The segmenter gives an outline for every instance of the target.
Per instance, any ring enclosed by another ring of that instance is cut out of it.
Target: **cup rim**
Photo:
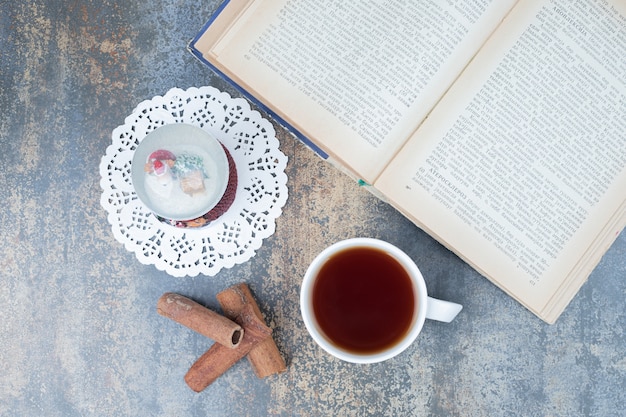
[[[306,329],[317,344],[328,353],[344,361],[364,364],[381,362],[392,358],[400,354],[412,344],[420,333],[426,318],[427,294],[425,282],[419,269],[413,260],[403,251],[391,243],[382,240],[371,238],[352,238],[337,242],[327,247],[316,256],[307,269],[302,282],[300,294],[300,305],[301,313]],[[369,247],[381,250],[391,255],[404,266],[412,280],[417,306],[410,329],[400,342],[382,351],[368,354],[361,354],[350,352],[334,344],[322,334],[316,325],[312,305],[312,292],[315,275],[330,256],[342,250],[357,247]]]

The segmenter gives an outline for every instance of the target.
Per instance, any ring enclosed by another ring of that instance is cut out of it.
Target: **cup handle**
[[[436,299],[428,296],[426,318],[429,319],[448,323],[452,321],[458,314],[462,309],[462,305],[447,301]]]

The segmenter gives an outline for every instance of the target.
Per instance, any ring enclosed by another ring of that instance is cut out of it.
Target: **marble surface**
[[[140,262],[114,239],[100,202],[98,165],[115,129],[139,102],[177,87],[211,85],[238,95],[192,56],[185,47],[219,3],[213,0],[97,1],[59,1],[2,2],[0,17],[0,217],[0,365],[0,416],[603,416],[622,416],[626,405],[626,234],[620,236],[556,324],[546,325],[391,208],[319,158],[276,125],[282,151],[288,156],[289,199],[272,235],[251,260],[212,277],[174,278]],[[335,360],[320,350],[306,333],[298,308],[299,285],[307,265],[320,250],[337,240],[356,236],[376,237],[390,241],[408,252],[423,270],[431,295],[462,303],[466,308],[452,324],[428,322],[418,340],[403,354],[382,364],[356,365]],[[262,380],[254,377],[248,361],[239,362],[201,394],[190,391],[182,379],[188,368],[213,342],[156,314],[156,300],[167,291],[179,292],[219,312],[215,294],[238,281],[249,283],[289,367],[285,373]]]

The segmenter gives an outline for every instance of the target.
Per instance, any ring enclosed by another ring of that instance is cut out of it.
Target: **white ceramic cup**
[[[375,363],[389,359],[401,353],[412,344],[422,329],[425,319],[430,319],[445,322],[451,322],[462,309],[461,305],[428,297],[424,279],[417,266],[409,256],[397,247],[387,242],[369,238],[354,238],[335,243],[321,252],[312,262],[306,272],[301,286],[300,301],[301,312],[306,328],[317,344],[330,354],[342,360],[354,363]],[[408,330],[402,338],[396,343],[383,350],[372,353],[356,353],[345,349],[332,342],[321,329],[314,314],[313,303],[313,291],[319,271],[326,262],[337,253],[347,249],[361,247],[373,248],[391,255],[407,272],[412,282],[415,304],[412,321]]]

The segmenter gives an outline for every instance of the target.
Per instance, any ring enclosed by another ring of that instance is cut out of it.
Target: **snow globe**
[[[203,227],[226,212],[232,203],[236,192],[237,176],[235,164],[226,147],[208,132],[196,126],[183,123],[176,123],[162,126],[149,133],[139,144],[132,159],[131,178],[138,198],[160,221],[178,227]]]

